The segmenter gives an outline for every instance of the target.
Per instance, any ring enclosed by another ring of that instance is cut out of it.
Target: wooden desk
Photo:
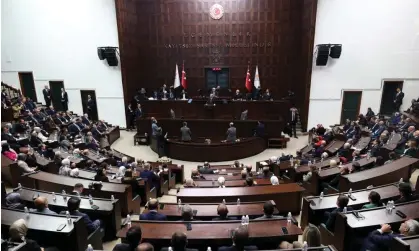
[[[217,187],[219,186],[217,181],[216,180],[212,181],[204,181],[196,180],[198,181],[194,181],[197,187],[200,188],[212,188]],[[225,186],[228,187],[245,187],[246,185],[244,180],[228,180],[225,182]],[[270,179],[254,179],[254,182],[257,183],[253,185],[255,186],[262,186],[271,185]]]
[[[97,198],[93,198],[93,204],[99,207],[99,208],[95,210],[91,208],[91,205],[89,201],[89,197],[84,196],[80,197],[81,201],[80,206],[80,212],[87,213],[92,220],[100,219],[104,222],[105,228],[105,234],[108,238],[106,239],[113,239],[120,228],[121,222],[121,206],[119,200],[115,199],[113,202],[109,199]],[[34,198],[40,196],[45,197],[48,201],[48,205],[49,209],[58,213],[67,210],[67,202],[69,195],[64,196],[63,194],[59,193],[55,193],[55,201],[53,198],[52,192],[45,191],[22,187],[22,188],[15,191],[21,195],[21,199],[29,208],[34,208]]]
[[[244,138],[240,139],[240,142],[214,142],[210,144],[202,143],[187,143],[170,139],[167,140],[166,145],[167,153],[168,157],[181,160],[202,162],[207,161],[220,161],[235,160],[244,158],[258,154],[266,149],[266,142],[263,138],[255,137],[248,138]]]
[[[57,246],[60,250],[75,251],[85,251],[88,243],[87,236],[87,232],[85,224],[81,217],[71,216],[72,224],[69,224],[65,215],[51,215],[36,213],[30,213],[28,218],[23,211],[7,209],[2,208],[1,215],[2,233],[8,234],[8,229],[12,223],[19,219],[25,219],[29,229],[27,237],[36,240],[42,246]],[[57,229],[61,224],[65,224],[65,227],[61,231],[57,231]]]
[[[239,220],[244,215],[248,215],[252,219],[263,216],[263,206],[265,202],[243,202],[238,207],[237,203],[226,203],[229,212],[227,216],[238,217]],[[194,219],[205,220],[210,220],[218,216],[217,211],[219,204],[188,204],[193,210],[197,210],[197,213]],[[169,220],[181,220],[181,211],[177,204],[164,204],[164,209],[159,209],[159,213],[165,214]],[[274,215],[279,214],[278,208],[275,208]],[[145,209],[143,213],[147,213],[149,209]]]
[[[241,175],[236,173],[237,174],[229,175],[223,175],[226,181],[233,180],[240,180],[244,181],[245,180]],[[218,174],[201,174],[201,177],[205,179],[206,180],[210,181],[215,180],[215,181],[222,175]]]
[[[365,136],[361,137],[357,143],[352,147],[355,149],[361,151],[368,147],[369,144],[371,140],[371,136]]]
[[[179,165],[170,163],[166,163],[152,162],[148,161],[153,168],[156,167],[163,166],[165,163],[167,166],[167,168],[169,168],[171,172],[172,173],[176,175],[176,183],[183,183],[185,179],[184,174],[184,165]]]
[[[393,238],[390,248],[390,251],[414,251],[419,250],[419,235],[414,235],[416,236],[409,236],[400,238],[400,237]]]
[[[40,190],[49,191],[59,193],[64,190],[68,193],[72,192],[75,184],[79,183],[83,184],[85,193],[90,194],[94,197],[101,198],[111,198],[112,195],[121,202],[121,213],[124,217],[130,212],[140,212],[140,197],[133,197],[132,189],[130,185],[109,183],[110,182],[103,182],[101,190],[97,190],[93,188],[89,188],[91,181],[83,179],[64,176],[39,171],[32,174],[25,175],[22,184],[23,186]]]
[[[408,203],[398,204],[391,214],[383,207],[371,209],[366,209],[358,211],[361,215],[365,217],[364,219],[357,219],[352,212],[344,213],[338,213],[336,218],[335,227],[335,231],[334,233],[326,229],[324,225],[320,225],[320,229],[322,238],[322,243],[333,245],[339,250],[346,250],[346,248],[350,248],[355,237],[355,233],[359,237],[360,235],[365,236],[371,231],[378,228],[382,224],[386,223],[392,225],[398,225],[408,219],[419,219],[419,201],[418,201]],[[408,217],[406,218],[402,218],[396,214],[397,209],[402,212]],[[399,229],[395,227],[392,229]]]
[[[340,148],[344,145],[345,141],[346,140],[342,140],[334,139],[325,147],[325,151],[328,152],[329,156],[336,154]]]
[[[263,201],[274,200],[278,208],[281,213],[291,212],[295,213],[299,212],[301,207],[301,199],[304,189],[295,183],[290,183],[286,184],[282,184],[274,186],[235,187],[227,188],[182,188],[177,195],[177,199],[181,199],[182,203],[221,203],[224,198],[226,202],[236,202],[239,197],[242,202]],[[284,203],[285,200],[288,203]]]
[[[112,127],[105,132],[109,143],[110,145],[116,141],[116,140],[120,138],[120,130],[119,126],[116,126]]]
[[[241,221],[228,221],[218,222],[220,221],[206,222],[192,221],[192,231],[187,231],[184,222],[133,221],[131,225],[141,225],[143,242],[149,242],[154,245],[154,248],[164,246],[170,246],[172,234],[176,231],[181,231],[186,233],[188,237],[188,247],[206,246],[232,245],[230,231],[240,226]],[[293,241],[298,239],[298,235],[302,234],[301,228],[293,224],[288,224],[286,220],[251,220],[249,226],[249,232],[250,244],[263,246],[266,242],[273,248],[277,247],[280,241],[285,240]],[[117,237],[121,238],[125,238],[128,228],[126,225],[118,232]],[[286,236],[280,228],[286,227],[289,232]]]
[[[337,199],[340,194],[330,194],[325,196],[321,201],[319,196],[308,196],[303,198],[303,202],[301,218],[301,227],[304,228],[310,223],[317,225],[321,223],[321,219],[322,219],[325,211],[330,211],[336,207],[336,203]],[[386,185],[380,186],[369,189],[356,190],[352,192],[352,196],[357,199],[355,201],[350,198],[348,206],[349,206],[355,209],[360,209],[364,205],[369,203],[368,196],[371,191],[374,191],[380,194],[382,202],[386,203],[389,200],[394,200],[400,197],[400,194],[398,188],[398,183],[393,183]]]
[[[303,177],[303,175],[308,173],[310,170],[310,165],[306,164],[307,165],[301,165],[296,168],[296,169],[290,166],[289,165],[288,171],[288,175],[292,180],[297,181],[302,181]],[[335,160],[338,164],[339,162],[339,157],[333,157],[326,159],[324,161],[316,162],[315,164],[311,164],[316,167],[317,170],[321,168],[322,171],[326,168],[330,166],[330,162],[331,160]]]
[[[370,185],[375,185],[377,186],[391,183],[396,182],[403,178],[403,180],[408,180],[410,176],[411,170],[419,165],[419,159],[407,157],[403,157],[386,165],[379,167],[363,171],[345,175],[342,175],[339,182],[338,189],[340,191],[347,191],[351,188],[354,190],[361,189],[365,188]]]

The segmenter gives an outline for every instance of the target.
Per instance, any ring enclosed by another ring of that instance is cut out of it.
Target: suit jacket
[[[181,132],[181,140],[184,141],[191,141],[191,131],[189,127],[185,126],[183,126],[183,128],[182,126],[180,130]]]
[[[364,239],[364,242],[361,251],[375,251],[388,250],[388,248],[395,237],[402,237],[402,235],[393,233],[385,233],[381,234],[378,230],[374,230],[369,234],[367,238]]]
[[[225,139],[229,142],[235,142],[237,138],[236,137],[236,128],[234,127],[229,127],[226,134],[227,134],[227,139]]]
[[[336,209],[332,211],[329,215],[329,217],[326,223],[326,228],[333,232],[334,230],[335,225],[336,217],[339,212],[343,212],[343,209],[337,208]],[[351,207],[347,207],[347,211],[352,211],[353,209]]]
[[[30,212],[36,212],[40,213],[53,215],[57,215],[57,213],[53,211],[48,208],[43,209],[45,210],[39,211],[36,209],[30,209]]]
[[[258,124],[255,131],[255,136],[261,137],[265,136],[265,128],[264,124]]]
[[[65,94],[61,93],[61,102],[68,102],[68,95],[66,91],[63,93]]]
[[[198,249],[192,249],[188,248],[180,249],[176,249],[172,248],[173,251],[198,251]],[[163,249],[162,247],[160,251],[168,251],[169,249],[168,247],[164,247]]]
[[[292,118],[292,112],[290,109],[289,113],[289,117],[290,121],[289,119],[290,122],[295,124],[296,122],[297,124],[298,118],[298,111],[299,110],[295,111],[294,121]]]
[[[396,94],[394,102],[397,104],[401,104],[404,97],[404,93],[400,91],[398,94]]]
[[[269,93],[270,94],[264,93],[263,96],[263,100],[271,100],[272,99],[272,95]]]
[[[46,89],[43,89],[43,95],[45,100],[51,100],[51,91]]]
[[[69,124],[68,130],[70,133],[77,134],[83,129],[81,128],[77,125],[77,127],[75,124],[71,124],[70,126]]]
[[[90,111],[94,111],[96,107],[95,102],[93,99],[89,99],[91,100],[87,100],[87,109]]]
[[[15,125],[15,133],[19,133],[21,134],[25,132],[28,128],[27,128],[26,124],[21,124],[19,123]]]
[[[142,109],[138,109],[138,107],[135,111],[135,115],[137,119],[138,118],[142,117],[143,111],[142,113]]]
[[[83,116],[82,119],[82,123],[86,125],[90,125],[91,123],[88,119]]]
[[[233,99],[236,100],[244,98],[243,97],[241,93],[237,94],[234,94]]]
[[[145,178],[150,182],[151,180],[151,187],[149,188],[154,188],[154,187],[158,188],[160,187],[160,183],[159,181],[160,177],[158,176],[153,172],[149,170],[145,170],[141,172],[140,175],[141,178]]]
[[[166,221],[167,219],[166,215],[159,213],[156,211],[149,211],[149,212],[144,214],[140,214],[140,220],[144,220],[159,221]]]
[[[83,221],[84,221],[87,229],[88,234],[89,234],[95,231],[98,226],[91,220],[87,214],[79,212],[80,211],[76,211],[78,210],[70,212],[70,215],[75,216],[81,216]],[[61,214],[65,214],[67,212],[63,211],[59,213]]]
[[[213,170],[209,168],[201,167],[202,168],[198,168],[199,173],[202,174],[214,174],[214,170]]]
[[[17,141],[11,134],[1,133],[1,138],[2,140],[6,140],[9,143],[17,143]]]

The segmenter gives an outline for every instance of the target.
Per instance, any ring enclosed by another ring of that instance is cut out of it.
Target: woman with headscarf
[[[120,166],[118,171],[116,175],[117,178],[121,177],[121,178],[125,177],[126,167],[122,165],[123,166]]]
[[[8,194],[5,199],[5,204],[7,208],[14,209],[18,209],[23,210],[25,206],[22,203],[20,194],[15,192],[11,192],[13,193]]]
[[[73,168],[75,169],[71,169],[69,176],[74,177],[76,177],[76,179],[79,175],[79,169],[77,168]]]
[[[36,241],[29,239],[26,238],[27,230],[28,232],[28,227],[26,222],[24,219],[21,219],[17,220],[10,226],[9,231],[10,241],[13,242],[21,242],[26,241],[25,250],[30,251],[39,251],[43,250],[38,244]]]
[[[63,159],[61,163],[62,165],[59,170],[59,175],[70,176],[71,169],[70,166],[70,160],[68,159]]]
[[[279,185],[279,180],[276,176],[272,176],[270,179],[271,184],[274,185]]]
[[[16,161],[17,159],[17,153],[12,149],[10,147],[8,143],[3,143],[1,146],[1,153],[9,159],[13,161]]]

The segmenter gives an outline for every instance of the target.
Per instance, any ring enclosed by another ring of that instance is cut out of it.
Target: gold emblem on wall
[[[221,19],[224,13],[224,8],[219,4],[215,4],[211,6],[210,10],[210,14],[211,18],[216,19],[214,20],[218,20]]]

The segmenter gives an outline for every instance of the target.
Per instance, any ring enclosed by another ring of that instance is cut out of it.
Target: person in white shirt
[[[271,176],[270,181],[272,185],[279,185],[279,179],[275,176]]]
[[[26,161],[27,155],[23,153],[19,153],[17,159],[17,164],[20,169],[21,170],[23,174],[30,173],[36,171],[36,168],[32,168],[28,166],[28,164],[24,161]]]
[[[38,138],[43,142],[49,141],[48,140],[48,138],[42,134],[41,130],[42,129],[38,127],[34,127],[34,131],[35,131]]]
[[[62,165],[59,170],[59,175],[68,176],[70,176],[71,169],[70,166],[70,160],[68,159],[63,159],[62,161]]]
[[[220,188],[225,188],[225,178],[221,176],[221,177],[218,178],[219,189]]]

